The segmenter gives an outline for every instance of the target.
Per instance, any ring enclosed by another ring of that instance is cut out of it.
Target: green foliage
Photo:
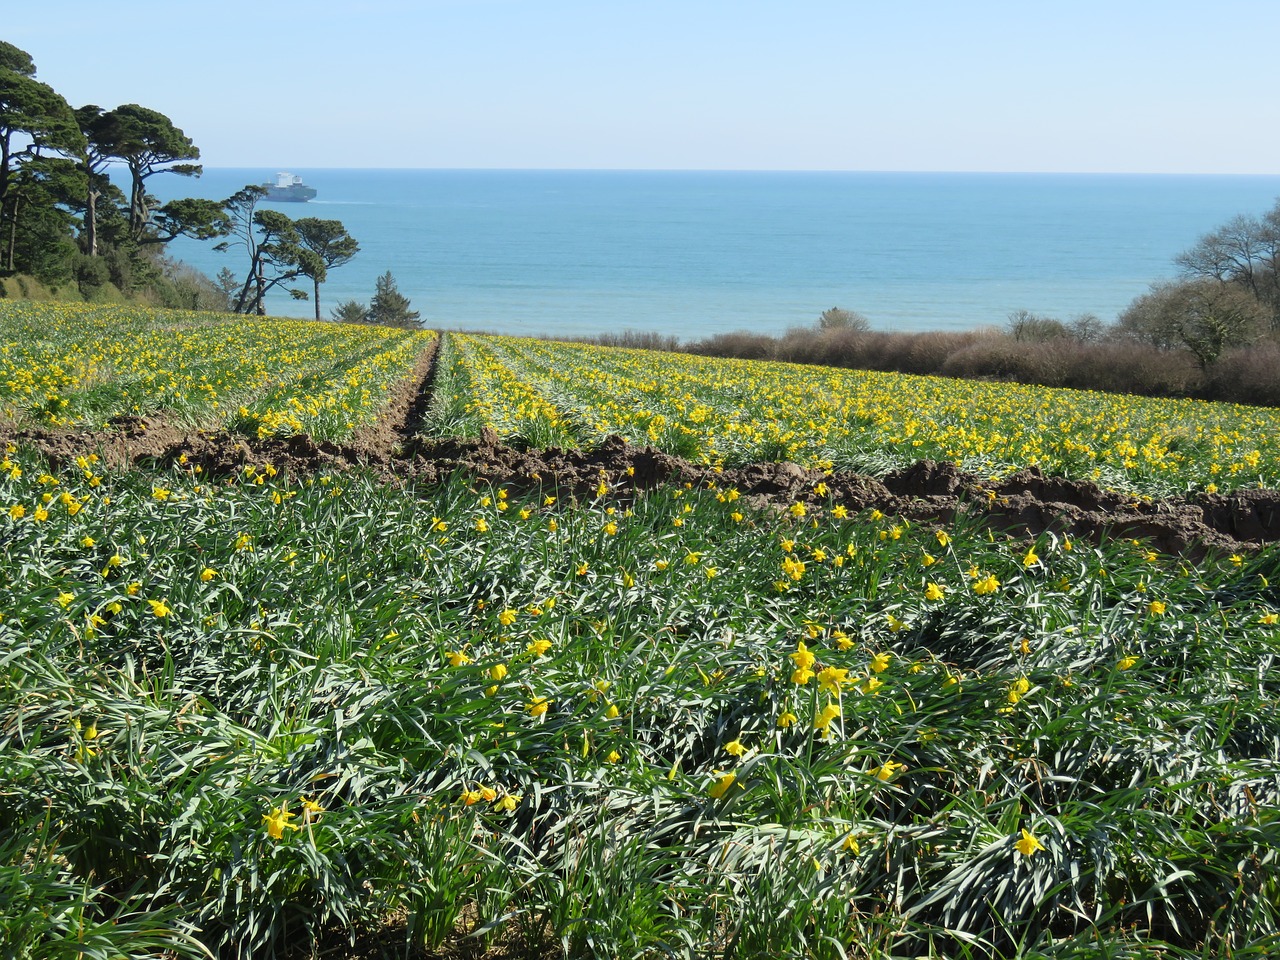
[[[410,302],[399,290],[392,274],[388,271],[377,279],[375,293],[371,301],[366,321],[374,324],[415,329],[420,328],[420,313],[409,309]]]
[[[83,139],[70,106],[53,88],[34,79],[32,73],[10,69],[0,63],[0,139],[6,144],[5,159],[7,163],[18,155],[35,156],[29,144],[36,141],[42,146],[55,150],[73,152],[83,147]],[[10,168],[0,168],[0,200],[5,198],[6,181]],[[11,48],[11,53],[24,54],[16,48]],[[26,138],[27,143],[19,143],[18,137]]]
[[[299,219],[294,223],[304,254],[300,259],[302,274],[313,279],[315,319],[321,320],[320,285],[328,278],[328,272],[351,261],[359,250],[359,245],[340,221],[308,217]]]
[[[54,957],[74,931],[100,950],[197,953],[196,941],[223,957],[279,957],[333,928],[353,934],[398,915],[409,947],[433,950],[459,936],[518,936],[533,955],[721,957],[972,956],[1033,957],[1266,955],[1280,936],[1278,857],[1280,560],[1274,549],[1192,566],[1134,543],[1013,542],[962,523],[941,531],[903,518],[750,508],[730,488],[629,490],[624,475],[606,477],[600,495],[570,505],[556,489],[497,489],[460,478],[436,487],[400,487],[360,473],[289,477],[260,466],[217,480],[187,467],[114,475],[91,459],[54,466],[19,448],[0,467],[0,810],[0,937],[16,957]]]
[[[1148,494],[1275,484],[1280,420],[1273,411],[1174,400],[1148,400],[1081,391],[1029,389],[1011,384],[827,370],[788,364],[717,360],[525,338],[447,334],[453,349],[448,390],[478,430],[485,426],[514,442],[592,446],[611,434],[701,463],[731,465],[784,460],[822,468],[854,468],[878,474],[925,459],[948,461],[978,475],[1002,475],[1033,463],[1045,471]]]
[[[28,77],[34,76],[36,69],[34,62],[29,54],[12,44],[5,41],[0,41],[0,70],[7,70]]]
[[[430,404],[419,427],[423,434],[433,437],[479,437],[482,428],[470,399],[473,395],[474,387],[466,361],[458,352],[455,339],[449,336],[440,337],[434,362],[434,374]]]
[[[129,224],[130,237],[135,242],[142,241],[150,225],[152,200],[146,192],[146,181],[157,174],[171,173],[183,176],[199,176],[203,169],[200,165],[183,162],[199,158],[200,153],[193,141],[166,116],[158,111],[136,104],[124,104],[105,114],[97,129],[96,145],[103,155],[123,161],[130,173]]]
[[[266,314],[266,294],[276,287],[292,282],[304,274],[302,259],[303,249],[294,223],[287,215],[275,210],[258,208],[267,191],[264,186],[249,184],[223,202],[229,225],[227,233],[232,239],[219,243],[215,249],[224,250],[234,244],[243,247],[249,257],[248,268],[232,307],[235,313]]]
[[[75,277],[84,281],[72,299],[100,300],[113,295],[97,267],[86,264],[110,263],[109,282],[120,291],[166,302],[184,299],[185,291],[175,297],[173,279],[154,267],[144,249],[162,246],[180,235],[209,240],[227,234],[228,216],[214,201],[181,198],[158,208],[145,183],[159,172],[198,177],[202,167],[185,161],[199,158],[199,149],[168,117],[150,108],[130,103],[108,111],[91,104],[75,110],[51,87],[34,79],[35,69],[31,56],[9,43],[0,48],[0,229],[0,272],[31,274],[47,284],[63,284]],[[128,198],[108,178],[105,171],[111,162],[122,162],[131,172]]]
[[[222,203],[226,219],[221,234],[233,238],[219,244],[216,249],[225,250],[234,245],[243,247],[249,258],[248,269],[237,293],[228,296],[234,312],[264,314],[266,294],[273,289],[306,277],[312,280],[316,307],[315,318],[320,319],[319,289],[331,269],[349,262],[360,248],[339,221],[304,218],[295,221],[279,211],[257,209],[268,191],[262,185],[248,185]],[[220,274],[219,283],[230,292],[234,275],[228,273],[224,279]],[[294,299],[307,299],[306,290],[288,289]],[[365,322],[343,314],[341,322]],[[341,309],[348,310],[352,301]]]
[[[1260,336],[1267,326],[1268,314],[1262,303],[1245,289],[1211,280],[1159,283],[1148,293],[1136,299],[1119,318],[1117,327],[1128,336],[1164,347],[1179,346],[1189,351],[1203,369],[1217,360],[1225,348],[1246,344]]]
[[[51,266],[48,246],[51,242],[55,251],[66,240],[65,215],[53,204],[62,198],[50,193],[50,178],[66,173],[58,168],[59,161],[40,154],[45,150],[74,154],[83,149],[84,140],[69,104],[49,86],[34,79],[35,67],[28,54],[9,44],[0,54],[0,228],[0,270],[28,272],[49,280],[67,274]]]
[[[338,304],[331,312],[331,318],[334,322],[356,324],[365,322],[368,315],[368,305],[355,300],[351,299]]]
[[[0,310],[0,335],[11,344],[0,363],[0,416],[7,421],[51,427],[102,426],[113,419],[160,416],[173,423],[238,430],[257,437],[304,432],[319,440],[346,439],[355,429],[371,422],[386,402],[388,389],[407,375],[432,337],[430,333],[361,328],[334,329],[333,325],[283,319],[270,323],[206,312],[149,310],[137,307],[75,307],[65,304],[7,303]],[[165,263],[165,284],[152,289],[170,290],[175,299],[218,297],[221,292],[199,284],[202,274],[184,274],[180,264]],[[26,283],[16,292],[31,295],[43,290]]]
[[[188,236],[202,241],[228,235],[231,228],[230,219],[222,205],[214,201],[192,198],[169,201],[156,211],[150,224],[156,233],[144,239],[150,243],[165,243],[179,236]]]
[[[74,301],[78,299],[78,291],[73,287],[47,286],[36,278],[19,274],[0,278],[0,296],[9,299],[15,299],[39,301]]]

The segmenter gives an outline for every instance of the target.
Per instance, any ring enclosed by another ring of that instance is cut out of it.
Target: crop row
[[[1142,398],[1035,387],[625,350],[526,339],[453,334],[446,337],[430,429],[446,434],[492,426],[501,436],[536,446],[590,446],[612,433],[698,461],[727,464],[785,459],[875,472],[922,458],[952,461],[978,471],[996,472],[1033,463],[1047,471],[1146,493],[1280,484],[1280,411],[1223,404]],[[61,427],[98,426],[117,418],[156,415],[202,427],[221,426],[258,437],[303,432],[321,439],[341,438],[378,415],[391,385],[405,376],[434,334],[304,321],[50,303],[0,304],[0,421]]]
[[[233,317],[223,314],[145,310],[134,307],[14,302],[0,307],[0,419],[52,427],[101,426],[114,418],[160,415],[199,427],[226,426],[258,437],[303,432],[325,439],[342,436],[374,418],[385,402],[387,388],[408,373],[433,334],[305,321]]]
[[[539,956],[826,957],[858,955],[1169,956],[1172,949],[1260,957],[1280,944],[1280,712],[1280,556],[1217,556],[1194,568],[1129,540],[1098,547],[1053,537],[1013,542],[967,526],[933,526],[832,506],[748,507],[732,488],[671,486],[638,498],[616,497],[604,477],[596,498],[569,506],[552,489],[528,492],[462,483],[404,491],[356,473],[291,480],[264,464],[216,484],[192,470],[110,475],[89,457],[59,473],[25,450],[10,449],[0,469],[0,884],[0,952],[23,959],[162,944],[194,957],[202,944],[226,957],[274,957],[325,931],[354,936],[399,916],[409,946],[433,949],[462,932]]]
[[[1280,411],[1223,404],[1144,398],[1019,385],[719,359],[514,338],[450,335],[456,396],[438,402],[466,409],[475,426],[491,426],[504,436],[535,442],[551,439],[563,445],[589,445],[612,433],[708,464],[788,459],[806,463],[877,469],[923,458],[952,461],[983,471],[1035,464],[1050,472],[1148,492],[1280,484]]]

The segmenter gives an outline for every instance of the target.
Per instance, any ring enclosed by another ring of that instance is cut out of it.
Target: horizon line
[[[1229,177],[1280,178],[1280,172],[1142,171],[1014,170],[957,170],[935,169],[892,170],[884,169],[792,168],[632,167],[585,167],[415,166],[360,166],[293,164],[294,169],[317,170],[346,170],[404,172],[591,173],[752,173],[821,174],[1024,176],[1201,177]],[[204,169],[221,170],[280,169],[280,164],[204,164]]]

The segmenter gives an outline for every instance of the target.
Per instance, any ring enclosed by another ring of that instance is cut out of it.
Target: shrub
[[[1162,347],[1182,346],[1194,355],[1202,368],[1208,368],[1226,348],[1246,344],[1261,334],[1267,325],[1267,310],[1254,295],[1245,289],[1211,280],[1196,280],[1155,284],[1150,292],[1135,299],[1117,320],[1117,329],[1128,337]]]
[[[1169,337],[1163,337],[1143,311],[1133,308],[1109,331],[1093,315],[1083,315],[1066,324],[1027,314],[1022,337],[993,327],[959,332],[894,333],[843,327],[794,327],[777,337],[746,331],[718,334],[677,347],[681,351],[703,356],[779,361],[877,371],[995,380],[1162,397],[1193,397],[1262,405],[1280,405],[1280,343],[1268,341],[1249,347],[1228,348],[1217,361],[1202,368],[1197,355]],[[645,344],[648,349],[672,349]],[[651,335],[655,344],[663,338]]]
[[[777,341],[773,337],[748,331],[734,331],[729,333],[716,334],[703,340],[692,343],[684,348],[687,352],[698,355],[739,359],[767,360],[775,358]]]
[[[369,312],[368,306],[353,299],[350,299],[335,306],[331,312],[331,319],[336,322],[345,323],[365,323]]]
[[[870,323],[868,319],[858,312],[837,307],[832,307],[820,314],[817,325],[821,331],[838,330],[846,330],[864,333],[870,331]]]
[[[81,294],[87,299],[93,299],[99,289],[110,283],[110,269],[107,263],[100,257],[90,256],[77,252],[70,261],[74,277],[78,285]]]
[[[1268,339],[1248,347],[1238,347],[1226,351],[1208,371],[1205,391],[1208,398],[1253,405],[1280,406],[1280,343]]]
[[[1015,341],[1040,342],[1067,337],[1071,334],[1067,326],[1057,319],[1038,315],[1024,309],[1015,311],[1009,315],[1006,328]]]
[[[907,349],[903,372],[923,374],[936,374],[941,371],[948,356],[982,338],[981,334],[932,331],[913,335]]]
[[[583,342],[588,342],[596,345],[629,349],[640,349],[667,352],[673,352],[680,349],[680,340],[677,336],[660,334],[654,331],[643,331],[626,329],[618,333],[607,333],[588,338]],[[556,337],[551,339],[564,339]]]

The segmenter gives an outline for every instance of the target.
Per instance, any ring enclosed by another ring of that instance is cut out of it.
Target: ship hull
[[[316,190],[310,187],[301,189],[285,190],[269,188],[265,199],[277,202],[293,202],[302,203],[313,199],[317,194]]]

